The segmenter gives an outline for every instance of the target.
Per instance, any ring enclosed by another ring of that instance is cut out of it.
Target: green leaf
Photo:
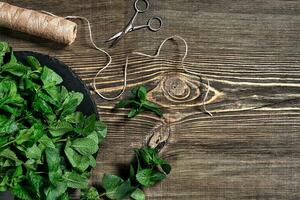
[[[143,103],[143,107],[144,107],[148,110],[149,110],[155,113],[156,114],[161,117],[163,114],[158,105],[154,103],[147,100]]]
[[[53,137],[60,137],[69,132],[73,131],[74,128],[73,127],[70,123],[64,121],[60,121],[50,125],[49,127],[49,131]]]
[[[22,177],[21,176],[23,175],[23,169],[21,165],[19,166],[17,166],[13,175],[12,176],[13,179],[17,179]]]
[[[30,159],[40,160],[41,158],[41,153],[42,153],[40,149],[38,148],[36,144],[34,144],[34,145],[26,150],[26,157]]]
[[[29,66],[33,67],[34,70],[42,70],[42,68],[39,61],[34,57],[32,56],[28,56],[27,55],[26,60],[29,65]]]
[[[106,196],[111,199],[120,200],[122,200],[130,196],[133,191],[134,193],[135,187],[131,187],[131,183],[129,179],[127,181],[123,181],[120,177],[114,175],[104,174],[102,181],[103,186],[106,191]]]
[[[65,193],[67,189],[67,184],[64,182],[62,181],[58,183],[56,187],[52,186],[49,187],[45,189],[44,194],[45,192],[46,200],[55,200],[57,199]]]
[[[135,180],[135,170],[132,164],[130,164],[130,180],[133,181]]]
[[[90,134],[95,130],[96,116],[95,114],[92,115],[86,118],[83,130],[82,132],[83,136],[86,136]],[[97,143],[98,145],[98,142]]]
[[[82,155],[90,155],[96,153],[98,150],[98,144],[93,141],[92,139],[88,138],[80,138],[73,141],[71,146]]]
[[[18,184],[16,184],[11,190],[11,191],[15,197],[16,197],[21,200],[34,200],[30,197],[32,196],[27,192],[25,188]]]
[[[49,172],[55,172],[59,170],[60,162],[61,161],[58,149],[50,148],[49,147],[45,149],[47,164],[48,164],[48,168]]]
[[[25,130],[20,130],[18,136],[16,138],[16,144],[20,145],[21,144],[30,140],[30,139],[32,132],[30,129],[23,129]]]
[[[50,87],[55,86],[63,82],[63,79],[55,72],[51,69],[47,67],[43,67],[43,70],[41,76],[41,81],[43,82],[44,86],[44,88],[46,88]]]
[[[83,189],[87,188],[88,184],[88,179],[86,177],[75,172],[67,172],[63,175],[63,179],[67,182],[67,186],[71,188],[78,189]]]
[[[5,121],[0,122],[0,136],[6,135],[7,134],[11,134],[17,131],[18,129],[18,124],[16,123],[14,118],[13,117]]]
[[[13,151],[8,148],[0,152],[0,157],[6,158],[17,162],[21,162],[20,161],[17,156]]]
[[[58,200],[70,200],[69,195],[66,193],[65,193],[61,196],[60,196]]]
[[[53,142],[47,135],[44,135],[38,140],[40,144],[42,144],[46,147],[55,149],[55,146]]]
[[[61,91],[61,87],[55,86],[51,86],[53,87],[48,87],[44,89],[49,96],[53,99],[53,101],[60,103],[62,102],[63,95],[61,95],[62,89]]]
[[[147,96],[147,89],[143,86],[142,86],[138,88],[138,96],[140,100],[140,102],[144,102],[146,100]]]
[[[136,189],[135,187],[131,186],[131,183],[129,179],[128,180],[123,182],[120,186],[118,186],[114,192],[112,192],[106,193],[107,197],[112,198],[110,199],[122,200],[130,196]]]
[[[78,124],[84,122],[85,118],[84,120],[84,116],[83,113],[79,112],[75,112],[73,113],[72,113],[66,116],[64,119],[66,121],[73,124]]]
[[[6,53],[10,51],[9,44],[6,42],[2,42],[1,40],[0,45],[0,53]]]
[[[96,121],[95,126],[95,130],[98,136],[99,142],[100,142],[106,137],[107,133],[107,128],[106,124],[100,121]]]
[[[53,114],[53,111],[51,107],[47,102],[40,98],[36,97],[33,103],[33,107],[36,112],[40,112],[41,113],[45,116],[50,115],[48,114]]]
[[[128,114],[128,118],[132,118],[136,116],[139,112],[139,110],[134,108],[132,108],[130,112]]]
[[[97,133],[95,131],[93,132],[89,135],[86,137],[94,141],[94,143],[99,144],[99,141]]]
[[[90,155],[91,156],[88,156],[89,161],[89,165],[92,167],[96,167],[96,158],[95,160],[94,156]]]
[[[90,188],[85,192],[82,194],[81,199],[82,200],[99,200],[100,198],[98,191],[93,187]]]
[[[40,98],[44,100],[44,101],[53,105],[57,107],[61,106],[60,105],[59,102],[55,101],[55,99],[54,99],[43,92],[42,91],[38,91],[36,95]]]
[[[91,163],[89,162],[91,162],[88,156],[80,156],[80,159],[77,166],[76,165],[76,169],[77,169],[81,172],[83,172],[89,167]]]
[[[78,106],[79,106],[83,99],[83,95],[82,93],[74,92],[70,92],[66,99],[64,101],[62,105],[62,110],[61,116],[64,117],[71,114],[75,112]]]
[[[166,178],[166,175],[163,173],[156,171],[155,171],[151,169],[144,169],[140,171],[139,171],[136,176],[137,181],[142,185],[147,187],[152,186],[157,183]]]
[[[40,190],[40,189],[42,185],[42,177],[34,172],[30,170],[28,170],[26,176],[27,181],[32,188],[33,190],[39,198],[41,197]]]
[[[10,51],[10,49],[8,43],[4,42],[0,42],[0,67],[1,67],[3,63],[3,59],[4,55]]]
[[[9,136],[10,138],[9,134],[8,136],[1,136],[0,139],[0,147],[3,147],[1,146],[6,145],[9,140]]]
[[[103,188],[107,191],[109,191],[113,190],[117,187],[122,183],[124,182],[120,177],[113,175],[108,174],[104,174],[103,178],[102,179]]]
[[[131,195],[130,197],[135,200],[145,200],[146,198],[144,193],[141,189],[137,188]]]
[[[7,187],[9,185],[10,177],[7,175],[3,176],[5,177],[1,177],[2,179],[0,183],[0,192],[4,192],[8,190]]]
[[[28,71],[27,67],[19,63],[10,63],[12,62],[5,64],[3,65],[1,70],[4,72],[6,72],[19,77],[26,75]]]
[[[68,160],[72,166],[73,167],[77,169],[82,172],[86,170],[89,166],[95,167],[96,163],[96,161],[93,156],[82,156],[80,155],[74,150],[70,147],[70,142],[67,142],[67,144],[64,150],[66,156]]]
[[[68,160],[72,166],[72,167],[76,168],[79,164],[81,157],[80,159],[80,155],[71,148],[68,146],[66,146],[64,150],[66,156]]]

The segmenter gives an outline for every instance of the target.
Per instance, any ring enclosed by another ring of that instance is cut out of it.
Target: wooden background
[[[147,13],[138,17],[137,23],[142,24],[151,16],[161,16],[164,23],[162,30],[156,33],[144,30],[131,33],[115,48],[109,50],[113,57],[113,64],[97,81],[99,88],[108,95],[113,95],[120,91],[122,84],[123,68],[126,56],[130,55],[128,80],[129,86],[124,97],[128,95],[131,87],[144,84],[151,90],[150,97],[164,108],[165,114],[163,120],[149,113],[145,113],[132,120],[125,119],[127,111],[111,112],[115,102],[107,102],[94,95],[101,117],[109,125],[109,135],[103,144],[98,157],[98,166],[94,169],[91,183],[100,184],[103,173],[119,173],[133,157],[132,148],[141,146],[153,135],[160,138],[162,149],[161,154],[173,165],[173,171],[167,180],[156,186],[146,190],[148,200],[175,200],[262,199],[295,200],[300,199],[300,31],[300,0],[164,0],[158,1],[150,0],[151,8]],[[103,42],[116,32],[121,30],[133,14],[133,0],[13,0],[8,2],[20,6],[40,10],[46,10],[62,16],[71,15],[85,16],[91,20],[96,43],[103,48],[109,47]],[[0,39],[7,41],[17,50],[31,50],[45,53],[58,58],[70,66],[89,85],[93,76],[107,61],[104,55],[91,48],[86,25],[78,21],[79,31],[77,40],[72,46],[63,47],[50,42],[5,29],[0,29]],[[163,39],[175,34],[184,37],[190,46],[189,54],[185,65],[191,70],[203,74],[202,78],[185,74],[181,69],[179,62],[185,47],[180,41],[167,43],[162,54],[157,60],[129,54],[134,50],[152,54]],[[201,106],[207,78],[211,82],[211,91],[206,103],[214,118],[204,114]],[[151,140],[152,146],[157,141]]]

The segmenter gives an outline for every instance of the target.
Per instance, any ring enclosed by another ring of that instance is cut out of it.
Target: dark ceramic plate
[[[84,94],[84,98],[82,103],[79,105],[78,110],[88,116],[95,113],[97,116],[97,108],[95,103],[89,91],[89,90],[83,82],[67,65],[60,61],[47,55],[46,55],[39,53],[27,51],[18,51],[14,53],[19,62],[26,63],[25,58],[28,56],[33,56],[38,59],[41,64],[47,66],[53,70],[63,78],[63,83],[62,83],[69,91],[73,91],[80,92]],[[0,200],[13,200],[13,197],[8,193],[0,193]]]

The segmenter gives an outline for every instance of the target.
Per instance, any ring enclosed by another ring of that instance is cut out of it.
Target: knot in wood
[[[165,80],[164,85],[164,89],[167,94],[171,97],[175,99],[185,99],[189,96],[191,91],[189,86],[188,85],[185,80],[183,80],[179,77],[175,76],[177,77],[170,77]]]

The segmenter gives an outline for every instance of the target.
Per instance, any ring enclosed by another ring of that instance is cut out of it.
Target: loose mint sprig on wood
[[[147,91],[146,87],[142,86],[135,88],[131,90],[132,96],[128,99],[123,100],[119,101],[116,105],[116,108],[131,108],[130,112],[128,113],[128,117],[131,118],[135,117],[138,114],[147,110],[153,112],[160,117],[162,116],[162,112],[159,106],[153,102],[147,100]]]
[[[115,175],[107,174],[103,175],[102,184],[105,191],[104,193],[100,195],[95,188],[91,188],[82,194],[81,200],[98,200],[105,195],[108,199],[117,200],[122,200],[130,197],[131,199],[138,200],[145,200],[145,195],[141,188],[146,187],[150,187],[158,183],[166,178],[171,171],[171,167],[168,162],[161,158],[156,151],[157,150],[147,147],[141,147],[143,148],[133,150],[135,151],[136,158],[130,165],[130,169],[127,181]]]

